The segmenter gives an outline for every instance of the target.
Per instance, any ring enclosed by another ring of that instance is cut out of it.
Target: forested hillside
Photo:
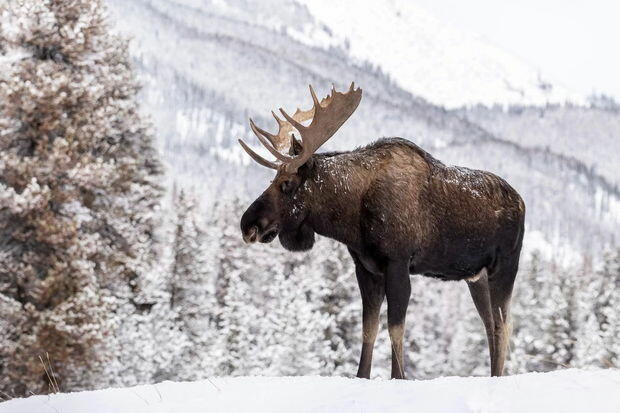
[[[326,150],[349,150],[388,135],[410,139],[444,162],[492,171],[503,177],[522,194],[527,206],[526,248],[542,246],[567,257],[581,250],[598,257],[606,246],[616,243],[620,219],[620,192],[614,164],[620,153],[617,109],[564,106],[547,109],[548,116],[506,116],[502,110],[448,110],[436,103],[444,94],[415,95],[418,90],[394,79],[380,61],[362,59],[338,41],[337,28],[332,29],[320,19],[321,12],[291,0],[281,0],[245,7],[245,2],[203,3],[189,0],[123,1],[109,0],[120,31],[133,37],[132,50],[144,87],[145,110],[152,114],[158,130],[158,140],[169,168],[169,176],[181,185],[195,185],[207,208],[214,199],[223,196],[253,197],[262,192],[270,173],[249,160],[236,141],[252,136],[247,123],[248,116],[268,131],[276,128],[269,111],[282,107],[290,111],[311,106],[306,84],[313,84],[319,95],[325,95],[333,82],[340,90],[354,80],[365,91],[361,105],[348,123],[326,145]],[[491,54],[486,59],[496,58],[497,64],[484,66],[516,68],[514,73],[484,71],[488,84],[504,79],[523,80],[513,88],[533,91],[531,84],[522,79],[519,64],[504,66],[505,58]],[[471,71],[478,71],[476,58],[452,65],[447,62],[436,69],[445,83],[459,77],[464,63]],[[392,16],[398,26],[406,14],[419,32],[428,27],[424,18],[403,5],[402,17]],[[438,35],[434,46],[450,50],[464,46]],[[415,48],[401,57],[411,65],[426,56]],[[553,102],[572,96],[552,88],[547,100]],[[515,100],[496,90],[496,102],[517,104]],[[260,153],[266,153],[254,138],[248,139]],[[358,10],[350,18],[363,25]],[[433,32],[423,34],[426,41],[433,41]],[[376,36],[389,36],[389,32],[379,31]],[[535,106],[523,113],[537,113]],[[390,42],[377,37],[376,42]]]

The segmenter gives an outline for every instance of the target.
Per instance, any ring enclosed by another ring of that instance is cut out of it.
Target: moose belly
[[[432,251],[426,254],[415,254],[411,259],[409,268],[411,274],[420,274],[424,276],[435,278],[446,281],[451,281],[466,280],[474,278],[483,268],[489,266],[493,260],[493,256],[489,251],[483,250],[474,252],[463,250],[446,252],[440,251]]]

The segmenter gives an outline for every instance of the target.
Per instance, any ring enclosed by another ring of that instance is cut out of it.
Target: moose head
[[[278,134],[272,134],[260,128],[250,118],[250,127],[260,141],[277,160],[273,162],[261,157],[241,140],[239,142],[245,151],[259,164],[277,171],[275,178],[267,189],[251,205],[243,215],[241,221],[241,229],[245,243],[259,242],[268,244],[278,235],[283,246],[291,251],[309,250],[314,244],[314,230],[304,222],[308,216],[312,193],[304,183],[311,176],[314,165],[313,155],[344,123],[359,105],[363,91],[352,84],[346,93],[339,92],[332,88],[331,94],[319,101],[312,87],[310,91],[314,104],[310,110],[303,111],[298,109],[292,117],[280,108],[284,121],[272,112],[279,126]],[[293,134],[294,130],[298,130],[301,140],[297,140]],[[288,156],[282,153],[288,145]],[[305,127],[302,123],[310,120],[310,124]]]

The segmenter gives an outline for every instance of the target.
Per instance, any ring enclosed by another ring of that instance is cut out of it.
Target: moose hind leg
[[[475,306],[483,323],[486,333],[489,351],[489,355],[491,366],[491,371],[493,371],[495,362],[494,351],[494,324],[489,291],[487,269],[483,268],[475,281],[468,281],[466,282]]]
[[[351,253],[353,257],[356,267],[356,275],[362,299],[363,334],[362,341],[362,347],[359,365],[357,373],[357,377],[362,378],[370,378],[373,352],[375,342],[378,330],[381,306],[385,297],[384,283],[382,277],[371,273],[366,269],[354,253]]]
[[[494,324],[494,347],[492,367],[492,376],[501,376],[503,373],[505,359],[507,355],[508,346],[510,335],[510,305],[513,287],[518,267],[517,260],[510,262],[501,262],[494,272],[489,277],[489,292]]]
[[[397,379],[404,379],[403,344],[405,321],[407,309],[411,291],[411,287],[408,268],[408,261],[402,262],[389,262],[387,270],[385,284],[388,307],[388,326],[392,350],[392,364],[391,377]]]

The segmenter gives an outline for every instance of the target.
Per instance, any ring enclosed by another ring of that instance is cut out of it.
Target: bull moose
[[[354,112],[361,101],[362,91],[353,84],[345,94],[334,90],[320,102],[310,85],[313,107],[306,111],[297,110],[292,117],[280,108],[284,120],[272,112],[280,128],[276,135],[259,128],[250,118],[250,126],[260,141],[278,161],[274,162],[262,157],[240,140],[241,147],[259,164],[278,171],[272,183],[251,205],[242,216],[240,225],[244,241],[269,243],[278,236],[283,247],[293,252],[312,249],[317,234],[334,239],[346,245],[354,262],[363,306],[363,341],[357,377],[369,378],[374,344],[377,333],[382,302],[387,297],[388,326],[392,349],[391,378],[404,378],[403,353],[404,324],[411,291],[410,274],[420,274],[442,280],[465,280],[486,331],[492,376],[502,376],[509,337],[509,307],[523,239],[525,206],[519,194],[503,179],[489,172],[445,165],[412,142],[399,138],[385,138],[352,151],[323,153],[315,153]],[[300,140],[293,135],[297,130]]]

